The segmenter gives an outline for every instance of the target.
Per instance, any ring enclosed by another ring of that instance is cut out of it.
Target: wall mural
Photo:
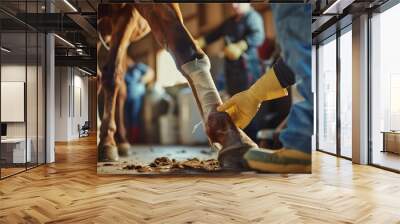
[[[313,96],[311,92],[311,4],[265,4],[233,3],[185,4],[169,3],[163,4],[125,3],[121,4],[100,4],[98,10],[98,164],[97,170],[99,174],[214,174],[250,171],[265,173],[311,173],[311,138],[313,131]]]

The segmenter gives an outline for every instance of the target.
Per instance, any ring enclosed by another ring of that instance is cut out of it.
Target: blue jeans
[[[277,39],[282,50],[282,55],[285,62],[292,70],[296,76],[296,86],[299,93],[305,99],[300,102],[293,104],[290,112],[288,118],[287,128],[282,131],[280,135],[280,140],[285,148],[296,149],[307,153],[311,153],[311,137],[313,133],[313,96],[311,90],[311,4],[271,4],[275,24],[275,28],[277,32]]]

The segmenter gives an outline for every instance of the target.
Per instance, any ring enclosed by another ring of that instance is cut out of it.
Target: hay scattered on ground
[[[220,169],[219,163],[216,159],[200,160],[197,158],[188,159],[184,161],[177,161],[173,158],[172,160],[167,157],[158,157],[152,162],[148,165],[140,165],[130,164],[123,167],[123,169],[131,170],[135,170],[138,172],[166,172],[175,171],[181,169],[195,170],[204,171],[215,171]]]

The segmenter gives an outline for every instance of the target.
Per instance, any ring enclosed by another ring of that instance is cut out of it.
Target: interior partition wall
[[[316,111],[317,119],[317,150],[342,157],[350,160],[352,156],[352,29],[351,24],[339,30],[337,30],[335,34],[318,43],[316,53],[316,64],[317,92],[316,97],[317,103]]]
[[[26,18],[27,13],[37,13],[43,10],[44,1],[2,1],[0,4],[0,45],[1,49],[0,60],[0,110],[1,132],[0,157],[0,178],[2,179],[41,165],[46,162],[45,141],[45,103],[45,96],[46,90],[45,77],[46,43],[45,34],[23,22]],[[14,8],[14,12],[9,10]]]

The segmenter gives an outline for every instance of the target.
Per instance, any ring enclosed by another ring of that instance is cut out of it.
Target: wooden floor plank
[[[101,176],[96,174],[96,141],[94,136],[65,144],[56,144],[56,163],[40,167],[0,181],[0,223],[212,223],[400,223],[400,175],[368,166],[355,165],[348,161],[318,152],[313,154],[313,175],[279,175],[275,174],[265,175],[234,175],[222,177],[183,177],[179,176],[165,177]]]

